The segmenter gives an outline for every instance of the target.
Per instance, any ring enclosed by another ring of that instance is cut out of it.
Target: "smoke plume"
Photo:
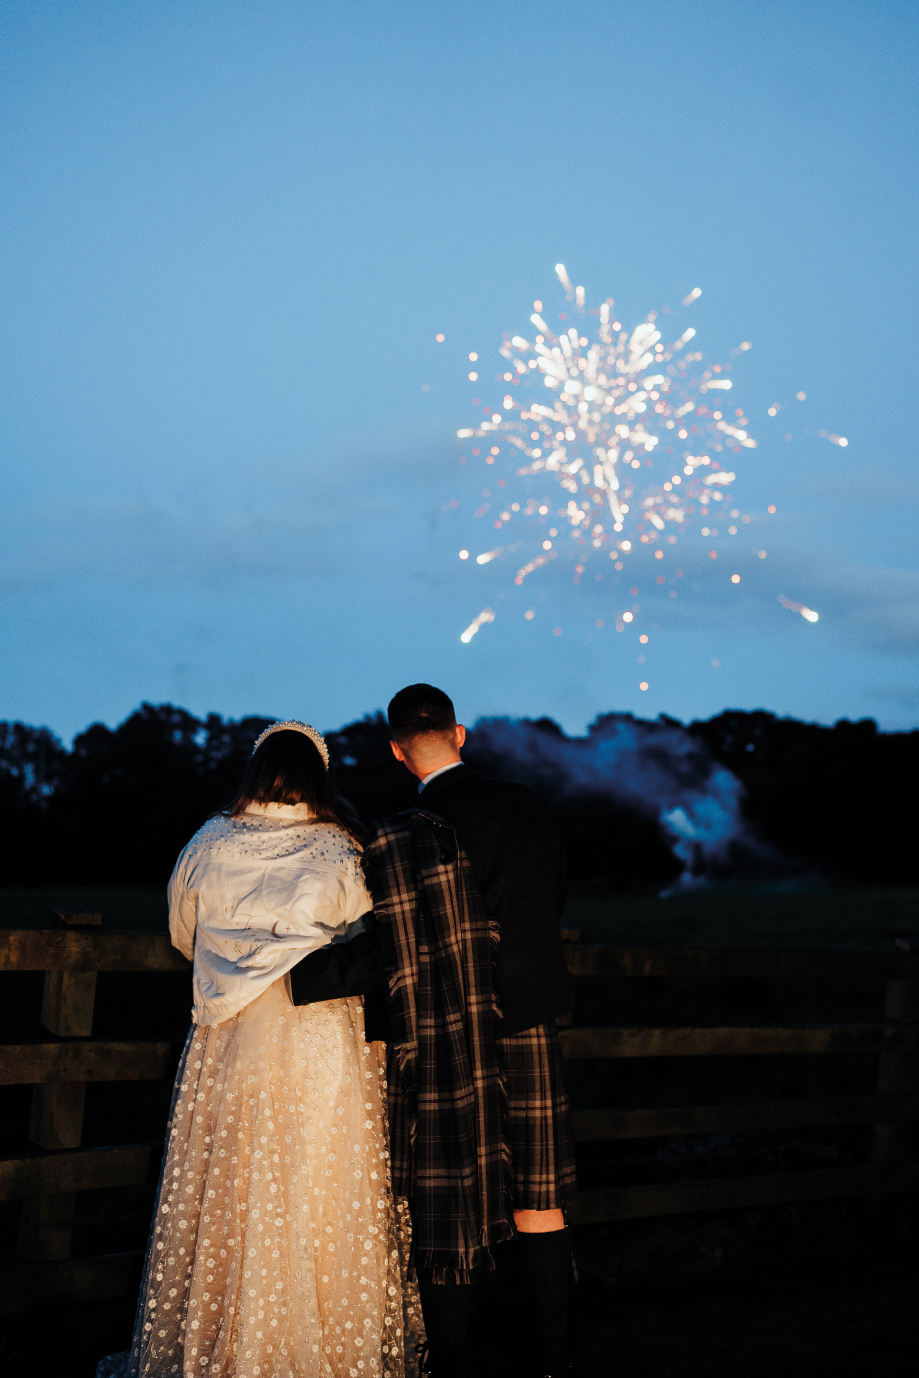
[[[580,799],[604,800],[655,820],[682,870],[678,883],[683,885],[730,873],[765,852],[750,834],[742,817],[743,785],[730,771],[713,759],[703,742],[672,721],[647,722],[616,714],[600,717],[582,738],[569,738],[550,720],[535,722],[497,718],[481,719],[470,734],[467,758],[482,770],[530,784],[560,808]]]

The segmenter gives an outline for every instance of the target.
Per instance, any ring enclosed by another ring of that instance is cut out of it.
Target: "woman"
[[[371,906],[361,875],[359,830],[329,780],[327,744],[308,724],[283,721],[261,734],[232,806],[200,828],[177,862],[169,887],[171,941],[193,962],[194,1022],[177,1076],[167,1150],[127,1372],[133,1378],[404,1378],[401,1261],[407,1240],[407,1213],[392,1203],[384,1116],[382,1044],[366,1044],[359,997],[297,1008],[290,1001],[287,973],[305,954],[357,931]]]

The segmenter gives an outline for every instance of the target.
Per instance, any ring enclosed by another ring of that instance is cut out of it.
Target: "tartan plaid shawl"
[[[392,1033],[388,1092],[394,1193],[410,1199],[416,1263],[440,1282],[470,1282],[476,1269],[494,1267],[491,1246],[513,1236],[504,1082],[494,1041],[501,1018],[493,982],[498,928],[489,921],[471,866],[451,823],[417,808],[372,825],[363,856],[364,871],[373,901],[389,983],[389,1004]]]

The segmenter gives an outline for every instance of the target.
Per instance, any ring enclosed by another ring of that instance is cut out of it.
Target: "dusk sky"
[[[917,369],[917,4],[740,0],[581,4],[236,3],[232,0],[8,1],[2,8],[3,503],[0,518],[1,717],[48,725],[66,739],[96,719],[115,725],[143,700],[223,713],[305,718],[326,730],[383,706],[401,684],[429,679],[451,692],[461,717],[551,715],[573,732],[609,710],[689,718],[754,707],[825,722],[870,716],[889,729],[919,724],[919,495],[914,418]],[[631,331],[654,309],[695,328],[705,364],[733,360],[731,406],[743,409],[759,445],[740,456],[730,500],[752,520],[716,547],[690,522],[666,564],[685,568],[676,598],[665,597],[647,551],[576,586],[561,559],[515,587],[516,554],[480,566],[457,553],[489,549],[493,511],[477,519],[484,489],[542,498],[550,482],[517,479],[509,459],[487,469],[456,436],[502,396],[502,333],[530,333],[534,299],[551,323],[571,307],[553,269],[558,261]],[[459,634],[486,605],[496,616],[466,645]],[[779,595],[820,612],[814,624],[780,604]],[[641,617],[617,633],[617,615],[636,601]],[[469,352],[479,353],[480,382],[468,382]]]

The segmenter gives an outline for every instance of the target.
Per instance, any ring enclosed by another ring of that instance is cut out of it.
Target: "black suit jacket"
[[[454,825],[473,868],[488,914],[499,922],[499,977],[504,1036],[556,1019],[572,1007],[571,983],[566,970],[561,939],[560,920],[565,901],[565,859],[557,823],[544,801],[527,786],[483,777],[463,763],[432,780],[419,795],[420,805]],[[294,1003],[301,1004],[357,993],[369,993],[366,1002],[368,1037],[383,1036],[380,1000],[385,988],[373,935],[350,943],[335,945],[303,959],[290,973]]]

